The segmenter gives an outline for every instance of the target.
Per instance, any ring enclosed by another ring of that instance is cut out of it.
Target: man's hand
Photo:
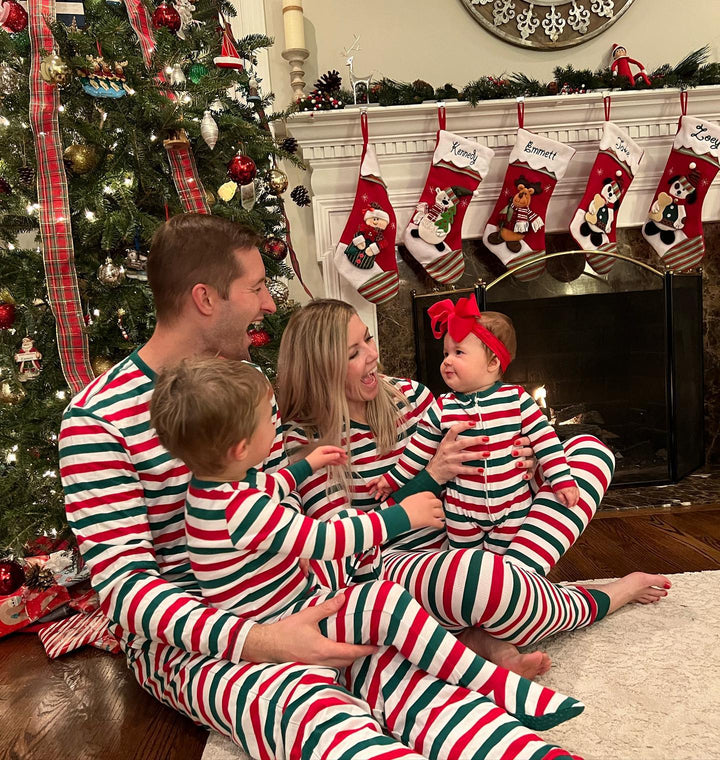
[[[298,662],[313,665],[339,668],[351,665],[356,659],[370,655],[377,651],[377,647],[366,645],[358,645],[335,642],[323,636],[318,627],[319,621],[335,613],[344,604],[345,598],[342,593],[329,600],[310,608],[303,610],[275,623],[259,624],[252,627],[246,639],[242,654],[243,659],[251,662],[266,663]]]

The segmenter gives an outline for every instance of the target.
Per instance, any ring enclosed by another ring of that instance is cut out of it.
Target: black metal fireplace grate
[[[617,280],[614,289],[604,280],[590,275],[570,283],[521,283],[504,276],[487,285],[480,283],[474,289],[439,292],[413,297],[418,378],[436,394],[446,391],[439,370],[442,357],[442,342],[433,338],[426,309],[437,300],[475,294],[481,310],[501,311],[512,318],[518,335],[518,356],[506,373],[505,380],[523,385],[532,396],[544,387],[546,410],[561,440],[583,433],[595,435],[609,446],[616,456],[615,485],[673,483],[704,464],[703,411],[702,293],[701,274],[662,273],[638,262],[643,271],[635,274],[633,264],[624,263],[628,276]]]

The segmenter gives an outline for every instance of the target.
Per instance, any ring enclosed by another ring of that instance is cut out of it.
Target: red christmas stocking
[[[586,258],[593,270],[600,275],[608,274],[617,259],[595,252],[600,251],[616,252],[616,226],[618,210],[628,188],[633,179],[643,155],[643,150],[630,138],[628,134],[614,123],[605,121],[598,154],[593,165],[585,192],[570,224],[570,233],[580,248],[588,251]]]
[[[441,110],[440,126],[431,165],[425,185],[415,212],[404,232],[402,241],[410,253],[425,269],[431,277],[443,283],[453,283],[464,274],[464,262],[461,241],[462,224],[466,209],[475,190],[487,174],[494,151],[476,142],[444,130],[444,115]]]
[[[545,221],[547,205],[558,181],[562,178],[575,151],[572,147],[520,128],[510,156],[501,194],[484,230],[483,239],[484,245],[505,264],[513,266],[545,252]],[[517,279],[525,281],[534,279],[540,275],[546,266],[544,261],[523,269],[514,275]]]
[[[683,115],[666,166],[643,229],[642,234],[663,260],[668,268],[686,271],[696,266],[703,258],[705,251],[701,217],[703,201],[709,187],[719,169],[720,125]]]
[[[399,286],[395,248],[396,221],[394,212],[389,201],[385,184],[381,177],[374,146],[368,143],[367,113],[361,113],[361,125],[364,144],[357,189],[354,204],[334,255],[334,260],[338,273],[356,288],[363,297],[376,304],[384,303],[397,295]]]

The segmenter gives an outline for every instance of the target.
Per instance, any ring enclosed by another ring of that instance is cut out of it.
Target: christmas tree
[[[57,461],[57,436],[63,409],[74,392],[147,340],[154,325],[152,299],[144,277],[144,262],[153,232],[168,216],[188,211],[218,214],[249,225],[264,236],[263,254],[278,312],[253,334],[254,358],[271,373],[282,330],[292,308],[282,279],[293,276],[285,261],[287,228],[281,196],[288,181],[276,165],[280,158],[298,161],[274,139],[271,123],[282,114],[266,114],[273,97],[263,92],[255,71],[257,51],[273,43],[268,37],[251,34],[235,41],[227,21],[235,12],[225,0],[178,0],[176,5],[145,6],[141,0],[72,2],[72,17],[59,17],[38,40],[36,29],[43,25],[42,0],[30,3],[30,25],[24,10],[15,0],[5,0],[0,9],[0,247],[0,548],[18,548],[39,535],[67,533]]]

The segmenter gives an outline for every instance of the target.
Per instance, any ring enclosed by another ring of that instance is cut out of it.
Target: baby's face
[[[468,393],[487,389],[499,379],[500,371],[499,362],[494,356],[490,360],[485,346],[476,335],[471,333],[461,342],[455,342],[449,334],[444,335],[444,359],[441,365],[441,374],[446,384],[455,392]]]
[[[248,466],[255,467],[263,463],[268,457],[272,448],[276,433],[276,428],[274,423],[272,406],[270,397],[269,396],[261,401],[259,410],[257,427],[248,442],[248,453],[247,462]]]

